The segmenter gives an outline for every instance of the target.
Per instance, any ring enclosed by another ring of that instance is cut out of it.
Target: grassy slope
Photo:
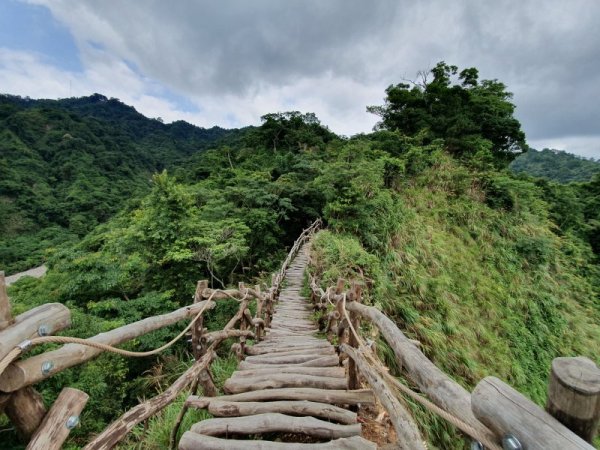
[[[316,254],[327,285],[339,277],[367,277],[369,300],[391,316],[407,335],[422,342],[425,353],[440,367],[470,389],[484,376],[493,375],[505,380],[541,405],[545,402],[547,377],[551,360],[557,356],[585,355],[600,363],[600,306],[590,282],[582,274],[586,269],[582,256],[585,251],[578,242],[552,234],[545,207],[533,184],[497,175],[493,183],[513,193],[515,201],[510,211],[491,208],[480,176],[472,174],[449,158],[440,156],[433,166],[414,177],[406,177],[397,187],[396,205],[399,221],[384,253],[368,253],[353,236],[324,231],[316,239]],[[449,427],[415,407],[420,421],[432,444],[445,448],[462,448],[462,441]],[[383,350],[384,355],[391,366],[393,358]]]

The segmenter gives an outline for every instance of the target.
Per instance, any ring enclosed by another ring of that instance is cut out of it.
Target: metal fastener
[[[32,345],[32,341],[28,339],[26,339],[18,344],[17,347],[22,351],[24,351],[28,349]]]
[[[41,336],[48,336],[50,333],[50,328],[48,325],[44,324],[43,324],[38,327],[38,335]]]
[[[514,436],[509,434],[508,434],[503,437],[502,441],[502,445],[504,450],[523,450],[523,447],[519,440]]]
[[[54,367],[54,363],[51,361],[44,361],[41,366],[41,371],[44,376],[49,375],[52,370]]]
[[[66,428],[70,430],[74,428],[80,423],[80,420],[79,416],[77,416],[73,415],[68,418],[65,425],[66,425]]]

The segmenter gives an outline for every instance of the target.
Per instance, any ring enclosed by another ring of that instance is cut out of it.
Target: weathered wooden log
[[[340,350],[348,354],[355,363],[360,372],[365,378],[373,390],[376,396],[387,412],[396,432],[398,441],[399,448],[410,450],[425,450],[424,440],[420,434],[418,427],[410,413],[397,399],[387,384],[381,378],[375,369],[371,367],[359,350],[352,347],[350,345],[342,344]]]
[[[67,344],[56,350],[40,354],[11,364],[0,377],[0,391],[11,392],[26,386],[36,383],[53,374],[82,363],[100,354],[102,350],[78,344]],[[202,302],[181,308],[170,313],[141,320],[89,338],[90,341],[113,345],[118,345],[161,328],[171,325],[181,320],[197,315],[207,302]],[[42,373],[41,367],[46,361],[51,365],[51,371]],[[215,304],[211,302],[205,309],[213,308]]]
[[[68,388],[64,388],[46,415],[44,419],[27,446],[27,450],[60,450],[63,444],[70,432],[79,422],[79,418],[80,414],[87,402],[89,397],[86,393],[76,389]]]
[[[361,424],[343,425],[335,424],[311,417],[298,417],[275,413],[265,413],[251,416],[209,419],[199,422],[192,426],[190,431],[199,434],[213,436],[236,434],[290,433],[294,433],[324,439],[334,439],[361,435]]]
[[[488,427],[500,438],[508,434],[517,438],[525,450],[592,450],[594,448],[531,401],[515,390],[495,377],[485,377],[476,387],[472,394],[471,402],[473,412],[476,418]]]
[[[347,381],[345,378],[323,377],[311,375],[284,373],[278,373],[276,369],[269,376],[246,377],[242,378],[238,377],[229,378],[224,384],[223,389],[226,393],[232,394],[262,389],[274,389],[294,387],[304,387],[322,389],[347,389]]]
[[[351,323],[349,324],[352,329],[349,334],[349,345],[354,348],[358,347],[359,343],[355,332],[358,333],[360,328],[360,324],[359,315],[355,312],[351,311],[349,314]],[[348,385],[350,389],[356,389],[360,387],[360,383],[357,368],[357,363],[354,359],[350,359],[348,366]],[[353,281],[352,288],[347,297],[347,302],[350,303],[354,302],[356,303],[360,303],[361,291],[361,286],[354,282]]]
[[[198,378],[199,383],[202,388],[203,395],[207,397],[216,397],[218,394],[218,390],[214,383],[212,375],[209,368],[206,368],[199,373]]]
[[[192,350],[194,357],[196,360],[200,359],[203,355],[205,348],[201,345],[202,339],[202,335],[204,330],[203,321],[203,316],[196,320],[196,321],[192,327],[191,332],[192,337],[191,338]],[[197,284],[194,296],[194,303],[198,303],[202,301],[202,291],[208,287],[208,280],[199,280]]]
[[[279,358],[299,356],[306,356],[308,353],[315,357],[327,356],[336,354],[333,345],[328,347],[304,348],[297,350],[290,350],[278,352],[268,353],[263,353],[256,355],[252,355],[248,358]]]
[[[332,349],[334,348],[328,342],[324,342],[323,345],[315,346],[314,344],[298,345],[292,345],[282,346],[278,345],[266,346],[267,345],[262,346],[256,345],[245,348],[248,355],[254,356],[266,354],[285,353],[293,351],[311,351],[315,349],[319,350]]]
[[[297,357],[295,362],[289,362],[291,358],[287,358],[287,362],[276,362],[272,359],[271,361],[267,362],[250,361],[246,360],[241,362],[239,366],[241,370],[242,369],[251,369],[253,365],[266,365],[271,364],[274,368],[278,365],[284,365],[295,364],[301,367],[333,367],[338,366],[338,356],[323,356],[325,357],[309,358],[305,359],[303,362],[299,362]]]
[[[210,414],[216,417],[246,416],[267,413],[280,413],[295,416],[308,416],[319,417],[327,420],[344,424],[353,424],[357,423],[357,414],[351,411],[332,405],[323,403],[307,401],[284,401],[262,402],[237,402],[223,401],[218,398],[214,399],[208,399],[206,408]]]
[[[84,450],[106,450],[111,449],[128,433],[137,425],[150,417],[172,402],[199,374],[202,370],[206,369],[214,357],[214,352],[208,351],[201,359],[197,361],[189,368],[168,388],[160,394],[142,403],[131,409],[106,428],[87,445],[84,448]]]
[[[266,366],[259,366],[262,368],[243,370],[238,370],[233,373],[232,377],[248,377],[269,375],[275,371],[281,373],[289,373],[311,375],[328,377],[345,378],[345,370],[341,367],[299,367],[295,365],[283,366],[278,365],[276,369]]]
[[[5,413],[15,427],[20,438],[27,442],[38,428],[47,412],[42,397],[36,390],[31,387],[26,387],[12,393],[5,407]]]
[[[250,330],[226,329],[208,333],[205,335],[206,341],[208,344],[230,338],[244,336],[250,338],[254,338],[254,333]]]
[[[329,365],[337,365],[337,356],[331,355],[322,356],[319,354],[296,354],[277,356],[268,355],[250,356],[246,358],[246,362],[257,364],[299,364],[315,360],[318,359],[332,363]]]
[[[600,370],[593,361],[584,357],[566,358],[562,357],[553,359],[548,391],[547,411],[561,423],[591,444],[597,432],[600,419]]]
[[[333,390],[306,388],[285,388],[281,389],[270,389],[251,391],[238,394],[224,395],[217,398],[221,401],[233,401],[237,402],[256,401],[291,400],[301,400],[314,401],[323,403],[356,405],[363,404],[373,404],[374,400],[373,391],[366,389],[352,391],[342,390]],[[192,404],[199,398],[195,396],[190,396],[186,402]]]
[[[71,313],[67,307],[59,303],[48,303],[32,309],[16,317],[12,325],[0,332],[0,361],[22,341],[43,335],[49,335],[66,328],[70,326],[71,322]]]
[[[0,271],[0,331],[7,327],[12,323],[12,319],[11,308],[9,298],[7,294],[6,286],[5,275],[4,271]]]
[[[183,435],[179,445],[179,450],[377,450],[377,445],[359,436],[355,436],[348,438],[342,438],[323,443],[298,443],[276,442],[256,440],[233,440],[201,435],[188,431]]]
[[[477,431],[491,440],[495,439],[493,434],[482,424],[476,419],[471,410],[471,396],[468,391],[453,380],[430,361],[397,327],[394,323],[381,312],[375,308],[355,302],[346,304],[346,309],[358,313],[364,318],[369,319],[379,330],[394,352],[398,362],[408,376],[432,402],[474,427]]]

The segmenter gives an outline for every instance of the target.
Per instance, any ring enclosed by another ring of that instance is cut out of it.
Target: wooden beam
[[[27,447],[27,450],[60,450],[63,444],[70,432],[79,422],[79,417],[89,398],[86,393],[76,389],[68,388],[64,388],[45,417],[43,421],[33,436]]]
[[[219,400],[234,401],[238,402],[253,401],[294,400],[302,400],[313,401],[332,404],[346,404],[350,405],[371,404],[375,402],[372,390],[365,389],[353,391],[343,390],[332,390],[309,388],[284,388],[280,389],[269,389],[253,391],[238,394],[226,395],[218,397]],[[199,398],[194,396],[190,396],[187,402],[192,404]]]
[[[546,408],[548,412],[565,426],[591,444],[597,432],[600,419],[600,370],[593,361],[584,357],[567,358],[561,357],[553,360],[551,370]]]
[[[78,344],[67,344],[56,350],[40,354],[11,364],[0,377],[0,391],[11,392],[36,383],[56,373],[89,360],[103,352],[102,350]],[[181,320],[195,316],[204,306],[207,302],[203,301],[177,310],[167,314],[156,316],[141,320],[89,338],[89,341],[102,343],[115,346],[156,330],[173,324]],[[42,373],[41,368],[45,362],[51,362],[52,370],[48,373]],[[216,305],[212,301],[205,309],[210,309]]]
[[[418,427],[410,413],[399,401],[394,395],[388,385],[384,382],[376,371],[369,364],[361,354],[359,349],[355,349],[349,345],[343,344],[340,347],[340,351],[347,353],[360,372],[366,379],[373,390],[377,398],[381,403],[387,412],[396,432],[398,443],[401,449],[412,450],[425,450],[424,440],[419,431]]]
[[[364,305],[356,302],[352,302],[345,305],[348,310],[358,313],[364,318],[368,319],[378,328],[388,344],[392,348],[399,364],[407,374],[407,375],[433,403],[469,424],[480,433],[492,441],[496,438],[487,428],[476,419],[471,410],[471,396],[469,392],[453,380],[430,361],[398,328],[395,323],[374,307]]]
[[[201,435],[188,431],[183,435],[179,445],[179,450],[377,450],[377,445],[359,436],[355,436],[348,438],[342,438],[323,443],[296,443],[276,442],[256,440],[233,440]]]
[[[500,438],[508,434],[517,438],[525,450],[593,450],[593,447],[571,431],[550,415],[531,401],[515,390],[495,377],[485,377],[476,387],[472,394],[472,410],[477,419],[488,427]]]
[[[71,322],[71,313],[67,307],[59,303],[49,303],[34,308],[16,317],[11,325],[0,332],[0,361],[20,343],[27,339],[40,336],[38,331],[42,331],[42,335],[49,335],[66,328],[70,326]]]
[[[193,425],[190,430],[194,433],[211,436],[230,434],[252,434],[275,433],[295,433],[322,439],[334,439],[361,435],[361,424],[343,425],[335,424],[311,417],[300,417],[290,416],[278,413],[265,413],[251,416],[237,417],[227,417],[203,420]]]

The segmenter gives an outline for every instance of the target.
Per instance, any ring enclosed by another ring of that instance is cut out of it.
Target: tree
[[[335,135],[322,125],[317,117],[314,113],[301,113],[297,111],[274,113],[263,115],[261,119],[263,123],[252,138],[259,141],[254,143],[263,145],[267,148],[272,148],[276,153],[278,150],[295,151],[305,150],[314,147],[323,147],[323,145],[333,139]]]
[[[482,157],[484,153],[491,153],[496,165],[504,167],[517,156],[527,150],[524,133],[518,120],[513,116],[515,107],[511,102],[512,94],[506,91],[506,85],[496,80],[478,80],[479,74],[477,68],[467,68],[458,73],[458,67],[440,62],[429,72],[434,76],[430,81],[425,72],[421,72],[420,82],[402,83],[389,86],[386,91],[385,105],[367,107],[368,111],[381,117],[381,121],[376,125],[376,129],[397,130],[409,136],[413,136],[425,129],[431,139],[443,138],[448,151],[462,157]]]

